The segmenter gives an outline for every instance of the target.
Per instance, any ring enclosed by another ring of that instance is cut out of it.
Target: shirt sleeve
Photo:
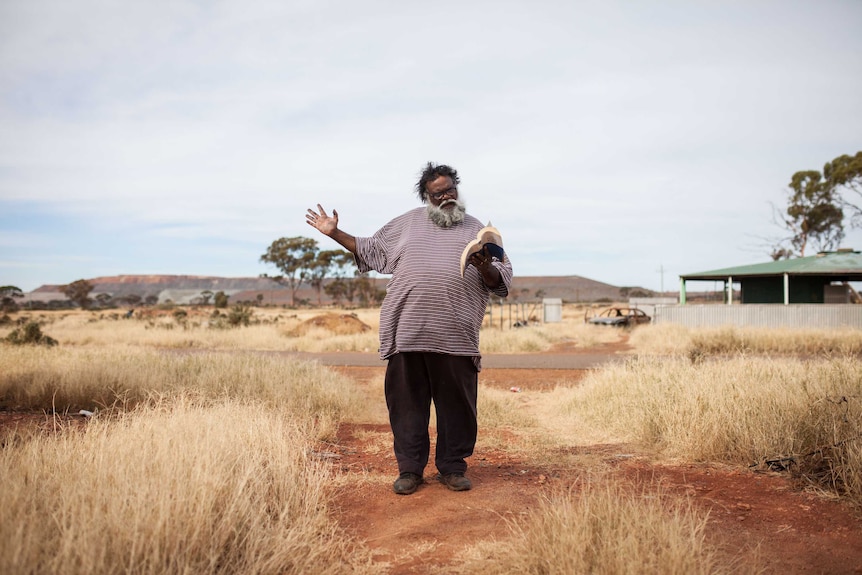
[[[370,237],[356,237],[356,252],[354,256],[358,269],[362,274],[373,270],[382,274],[393,274],[394,266],[390,256],[390,243],[396,235],[399,223],[396,219],[383,227]]]
[[[513,276],[513,269],[507,253],[506,255],[504,252],[503,261],[495,261],[491,264],[501,273],[501,281],[500,285],[493,289],[489,288],[489,291],[502,298],[507,297],[510,289]]]

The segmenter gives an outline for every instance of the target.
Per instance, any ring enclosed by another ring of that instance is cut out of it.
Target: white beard
[[[439,206],[435,206],[431,204],[427,204],[427,211],[429,219],[435,224],[442,228],[448,228],[463,221],[466,213],[466,207],[464,203],[458,200],[451,199],[445,201]],[[455,204],[451,209],[444,209],[443,206],[450,204]]]

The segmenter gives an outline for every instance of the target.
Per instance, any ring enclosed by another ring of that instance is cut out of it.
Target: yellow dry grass
[[[386,566],[373,564],[361,541],[351,541],[328,517],[328,488],[338,483],[313,456],[312,443],[333,438],[338,425],[347,421],[385,421],[377,388],[365,390],[321,365],[292,360],[271,352],[295,350],[376,349],[377,310],[360,310],[356,316],[373,330],[329,345],[332,333],[311,331],[298,337],[287,334],[321,311],[264,310],[257,325],[227,330],[207,327],[205,315],[120,321],[92,313],[24,314],[61,342],[56,348],[0,345],[0,401],[3,407],[67,411],[89,409],[98,413],[82,432],[20,433],[6,438],[0,453],[0,550],[8,573],[217,573],[386,572]],[[769,459],[792,458],[797,470],[848,501],[862,503],[862,371],[857,350],[859,331],[684,330],[665,326],[643,326],[629,332],[636,351],[627,363],[596,370],[578,385],[518,394],[480,388],[480,440],[499,449],[521,450],[523,457],[547,464],[560,447],[603,442],[631,443],[649,451],[682,460],[764,465]],[[703,538],[704,517],[693,513],[687,503],[665,501],[656,485],[643,492],[586,483],[574,490],[550,494],[546,503],[515,524],[506,538],[465,549],[460,557],[461,573],[639,572],[673,573],[734,571],[718,562]],[[564,311],[563,322],[516,329],[484,328],[482,334],[483,352],[530,353],[560,345],[589,347],[619,338],[618,330],[584,325],[582,312]],[[510,432],[523,440],[508,444],[497,431]]]
[[[465,549],[460,555],[461,563],[452,572],[461,574],[522,575],[542,575],[550,573],[589,573],[599,575],[615,575],[621,573],[668,574],[760,573],[756,558],[745,567],[735,564],[722,564],[706,541],[705,532],[708,516],[695,510],[687,500],[665,496],[659,485],[637,490],[601,476],[589,478],[570,488],[551,493],[540,504],[537,510],[522,521],[510,523],[512,537],[501,541],[493,541]]]
[[[124,414],[116,420],[94,420],[83,432],[36,436],[0,451],[0,549],[5,573],[88,574],[133,573],[370,573],[368,552],[340,531],[327,512],[326,488],[330,469],[311,456],[312,433],[308,420],[291,418],[265,404],[226,398],[208,401],[176,395],[168,401],[157,401]]]

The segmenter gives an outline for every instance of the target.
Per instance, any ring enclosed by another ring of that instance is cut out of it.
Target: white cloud
[[[81,238],[90,227],[131,251],[170,240],[175,247],[154,255],[154,265],[182,268],[172,255],[213,241],[226,259],[246,257],[248,244],[265,246],[276,237],[315,234],[304,222],[305,209],[318,203],[341,212],[343,225],[355,234],[370,234],[391,217],[416,205],[412,187],[418,170],[427,159],[457,166],[470,210],[504,230],[517,273],[581,275],[612,283],[658,288],[655,270],[663,260],[680,273],[762,260],[765,253],[747,252],[757,238],[772,234],[770,201],[779,204],[791,174],[861,148],[862,120],[856,112],[862,86],[858,68],[862,6],[837,0],[816,4],[770,1],[730,3],[440,2],[431,7],[387,2],[112,2],[37,0],[0,4],[0,207],[25,203],[33,208],[30,235],[52,238],[47,245],[96,245],[100,238]],[[52,230],[39,225],[39,208],[74,223],[74,237],[63,227]],[[254,271],[257,260],[223,264]],[[108,255],[99,270],[117,265]],[[215,257],[199,265],[223,266]]]

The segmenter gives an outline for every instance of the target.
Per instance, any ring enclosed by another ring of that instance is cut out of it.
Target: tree
[[[7,311],[15,311],[18,309],[18,305],[15,299],[24,297],[24,294],[22,290],[16,286],[9,285],[0,287],[0,310]]]
[[[351,253],[344,250],[325,250],[319,252],[311,266],[308,277],[309,284],[316,290],[318,298],[318,306],[322,305],[322,293],[324,290],[324,279],[334,270],[336,279],[341,277],[343,268],[355,262]]]
[[[317,302],[318,306],[322,306],[322,293],[323,281],[326,276],[332,264],[333,254],[334,250],[325,250],[317,253],[315,259],[310,263],[306,279],[311,287],[317,292]]]
[[[214,294],[214,307],[218,309],[226,308],[228,305],[229,296],[223,291],[219,291]]]
[[[770,254],[773,261],[792,259],[793,254],[792,250],[781,246],[776,246]]]
[[[0,287],[0,297],[6,298],[4,297],[21,298],[25,296],[22,290],[16,286],[9,285]]]
[[[350,282],[347,278],[337,277],[330,282],[326,284],[323,288],[326,294],[330,296],[336,306],[341,306],[341,300],[347,297],[350,286]]]
[[[843,221],[844,217],[840,198],[836,195],[834,186],[825,180],[819,171],[801,171],[794,174],[789,185],[787,207],[784,213],[775,213],[781,223],[792,235],[781,243],[789,242],[794,252],[803,258],[808,245],[813,244],[819,252],[839,247],[844,235]],[[786,254],[786,247],[780,244],[773,249],[773,256]]]
[[[208,305],[209,301],[213,296],[214,295],[212,291],[207,289],[201,292],[200,295],[202,302],[203,305]]]
[[[862,180],[862,151],[858,151],[854,156],[842,155],[825,164],[823,172],[824,181],[833,191],[839,195],[842,207],[846,208],[850,215],[850,223],[852,227],[862,227],[862,202]]]
[[[385,290],[380,290],[376,288],[374,281],[367,273],[361,273],[357,271],[353,283],[355,289],[353,293],[349,294],[350,301],[353,301],[353,296],[357,297],[361,306],[366,307],[376,305],[383,300],[385,294]]]
[[[67,285],[61,286],[60,290],[67,298],[69,300],[77,304],[83,309],[87,309],[91,301],[89,297],[90,292],[94,289],[94,286],[85,280],[81,279]]]
[[[18,311],[18,303],[14,299],[24,297],[24,292],[17,286],[2,286],[0,289],[0,310],[5,311]]]
[[[138,294],[133,293],[123,296],[120,300],[131,306],[135,306],[140,304],[143,298]],[[157,296],[156,299],[157,302]]]
[[[278,276],[269,276],[265,273],[261,276],[272,280],[289,288],[291,296],[291,307],[295,306],[295,295],[301,284],[305,281],[316,258],[317,248],[317,241],[309,238],[298,237],[276,239],[270,246],[265,254],[260,257],[260,261],[271,264],[280,270],[282,274]]]
[[[334,250],[330,268],[329,270],[333,279],[322,288],[333,300],[336,305],[341,305],[342,299],[346,299],[352,303],[356,290],[356,284],[354,279],[347,274],[353,275],[358,271],[354,256],[350,252],[343,250]]]
[[[97,303],[98,301],[100,308],[108,308],[113,298],[110,294],[106,293],[101,293],[94,297]]]

